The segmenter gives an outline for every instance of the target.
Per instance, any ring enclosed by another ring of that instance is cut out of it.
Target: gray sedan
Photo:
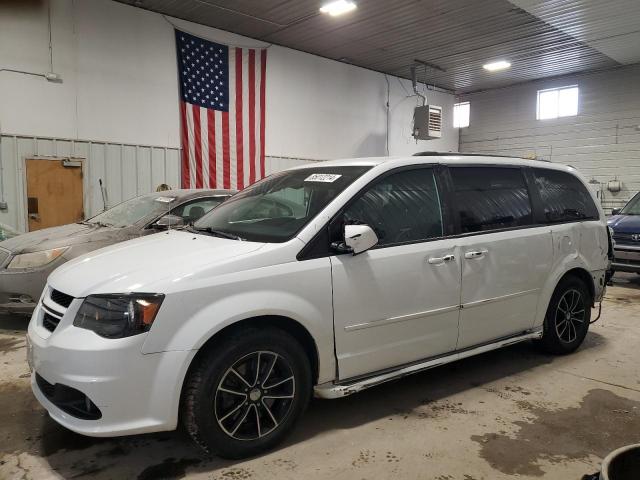
[[[228,190],[171,190],[141,196],[124,202],[85,221],[36,231],[17,236],[0,242],[0,312],[29,314],[34,309],[46,283],[46,279],[53,270],[65,262],[82,254],[117,243],[170,228],[192,223],[236,192]]]

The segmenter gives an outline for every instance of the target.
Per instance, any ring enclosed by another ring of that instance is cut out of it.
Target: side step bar
[[[542,338],[542,328],[515,336],[504,338],[494,342],[459,351],[439,357],[428,359],[422,362],[400,367],[396,369],[353,381],[338,383],[330,382],[318,385],[314,389],[315,398],[334,399],[350,395],[371,387],[418,372],[479,354],[528,340]]]

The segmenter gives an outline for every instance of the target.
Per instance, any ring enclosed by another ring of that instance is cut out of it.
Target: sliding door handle
[[[454,261],[455,260],[455,256],[451,254],[440,257],[431,257],[427,260],[429,264],[435,265],[442,264],[446,262]]]
[[[464,256],[466,260],[467,259],[471,259],[480,258],[484,256],[484,255],[488,253],[488,250],[482,249],[481,250],[477,250],[465,252]]]

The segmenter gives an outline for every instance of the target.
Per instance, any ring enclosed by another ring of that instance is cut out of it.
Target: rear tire
[[[300,343],[286,332],[276,328],[267,327],[263,329],[249,328],[238,330],[217,343],[200,358],[187,379],[184,386],[181,413],[183,424],[194,441],[207,452],[226,458],[233,459],[250,457],[273,447],[283,440],[295,424],[309,403],[312,385],[312,376],[308,358]]]
[[[540,344],[545,351],[553,354],[562,355],[574,352],[582,343],[588,331],[591,314],[592,299],[589,289],[583,280],[575,276],[571,275],[562,279],[553,294],[544,320],[544,332]]]

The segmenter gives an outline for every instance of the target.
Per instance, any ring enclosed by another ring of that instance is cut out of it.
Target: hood
[[[261,248],[265,244],[232,240],[181,231],[168,231],[120,243],[82,255],[56,269],[50,276],[48,282],[53,287],[67,294],[80,298],[97,293],[123,293],[128,292],[169,293],[182,287],[181,280],[199,275],[213,275],[224,270],[238,257],[244,256]]]
[[[640,233],[640,215],[617,215],[609,218],[607,224],[617,233],[628,233],[626,234]]]
[[[67,246],[95,242],[103,244],[110,241],[117,242],[129,238],[126,234],[128,228],[102,227],[96,224],[69,224],[61,226],[44,229],[23,234],[4,241],[0,243],[0,247],[11,251],[15,254],[46,250]]]

